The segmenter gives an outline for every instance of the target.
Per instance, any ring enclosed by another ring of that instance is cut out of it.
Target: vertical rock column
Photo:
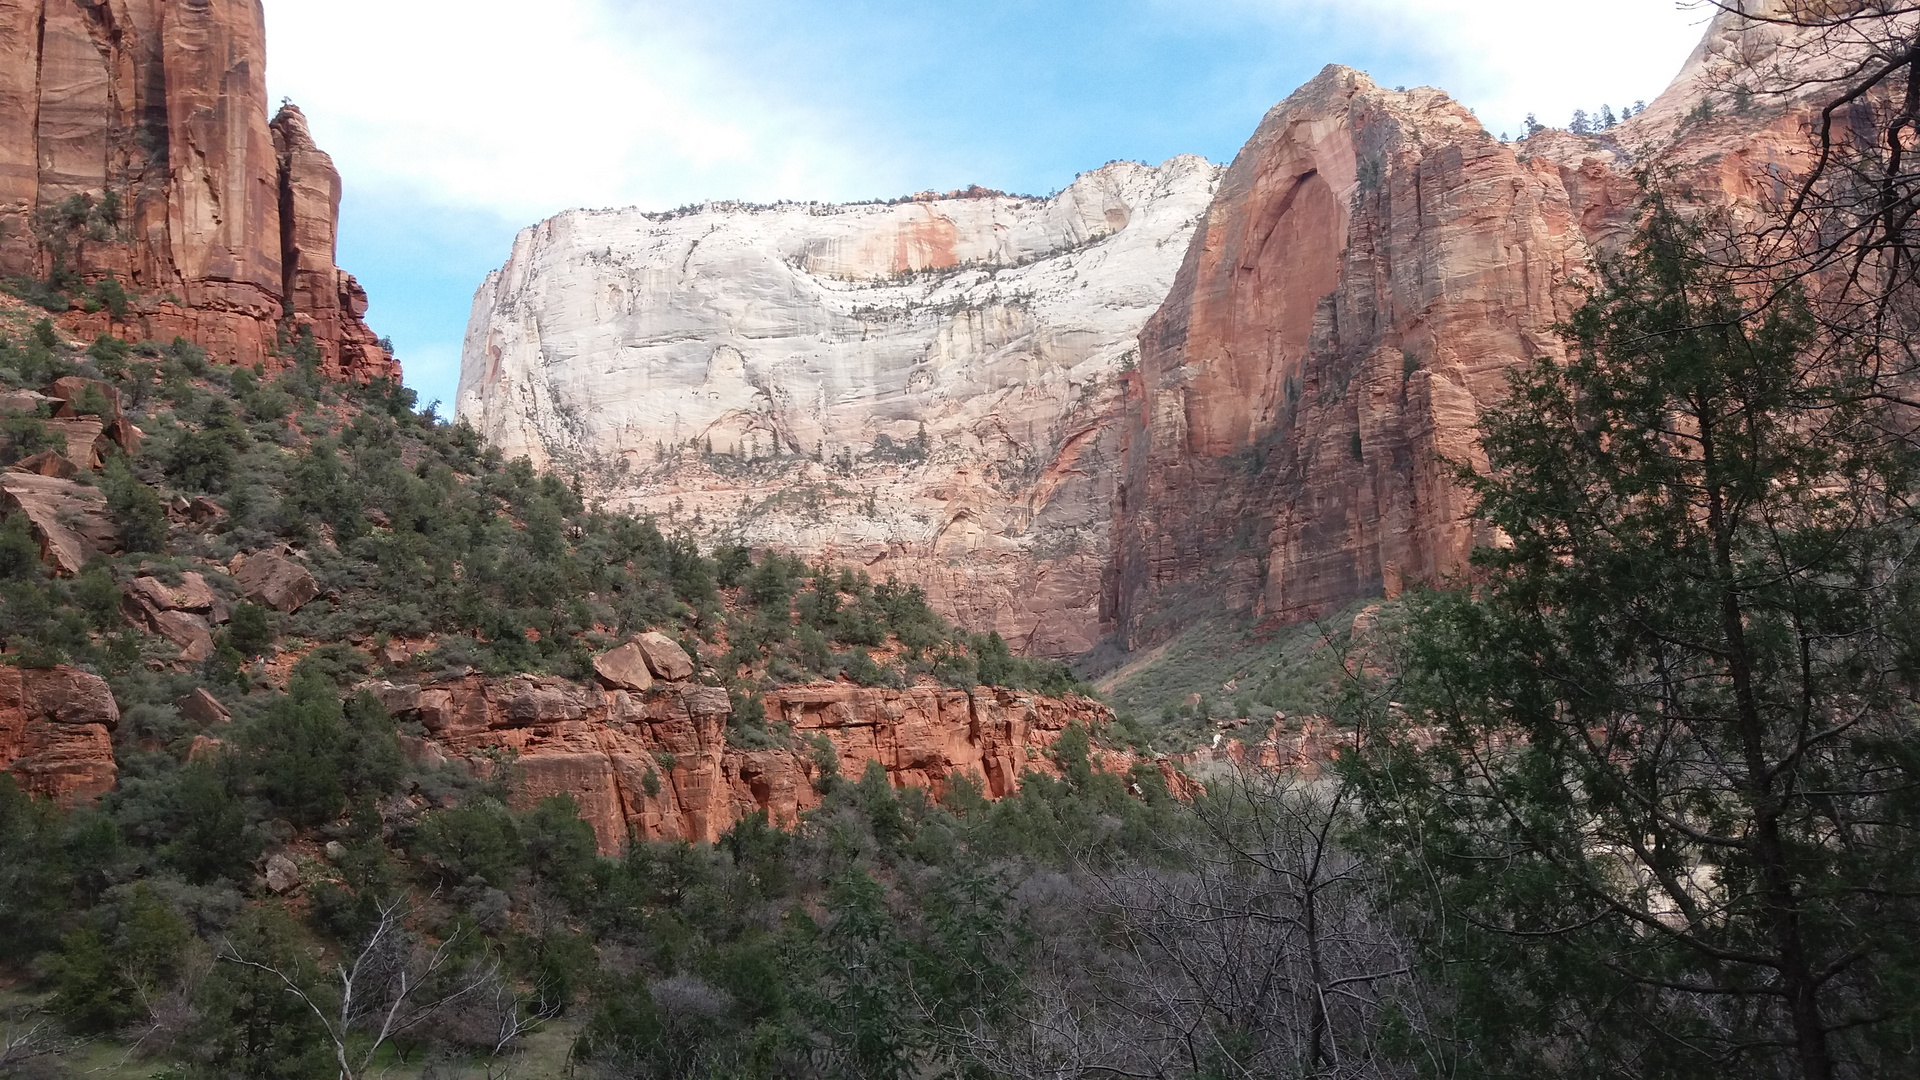
[[[310,328],[322,352],[323,367],[331,376],[358,379],[399,377],[398,366],[362,320],[367,307],[368,297],[354,277],[335,266],[338,214],[342,185],[330,156],[314,144],[304,114],[291,102],[284,104],[270,126],[277,155],[283,293],[298,325]]]

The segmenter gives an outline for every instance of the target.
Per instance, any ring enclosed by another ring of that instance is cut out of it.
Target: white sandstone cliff
[[[508,263],[478,289],[465,343],[456,411],[509,455],[576,472],[609,505],[658,515],[663,526],[856,565],[923,585],[937,606],[970,627],[999,629],[1017,650],[1058,656],[1088,649],[1103,631],[1102,576],[1108,566],[1122,384],[1140,330],[1166,296],[1219,177],[1218,167],[1186,155],[1155,168],[1122,161],[1085,174],[1051,200],[979,193],[869,205],[704,206],[681,212],[571,211],[521,232]]]

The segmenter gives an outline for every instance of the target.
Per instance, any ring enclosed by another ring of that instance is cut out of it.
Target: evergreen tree
[[[1408,632],[1402,720],[1383,723],[1366,765],[1352,768],[1371,798],[1370,834],[1424,923],[1433,973],[1449,984],[1463,1075],[1834,1078],[1897,1074],[1920,1028],[1920,740],[1916,732],[1914,458],[1897,413],[1879,403],[1845,353],[1825,349],[1806,306],[1791,297],[1755,314],[1712,268],[1700,233],[1655,198],[1642,233],[1565,328],[1573,355],[1563,364],[1544,358],[1512,375],[1512,396],[1483,418],[1488,474],[1470,478],[1482,519],[1505,540],[1477,556],[1482,586],[1420,603]]]
[[[1578,135],[1587,135],[1593,131],[1592,124],[1585,109],[1575,109],[1568,130],[1572,133]]]

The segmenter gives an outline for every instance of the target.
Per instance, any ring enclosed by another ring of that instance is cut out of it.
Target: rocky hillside
[[[1191,233],[1212,195],[1217,168],[1188,156],[1154,167],[1120,161],[1091,172],[1049,200],[976,191],[872,205],[700,206],[665,214],[575,210],[522,232],[507,265],[479,289],[466,343],[456,412],[506,453],[579,474],[612,503],[698,534],[858,565],[922,585],[939,609],[969,625],[997,630],[1022,653],[1062,656],[1086,650],[1103,630],[1102,598],[1118,453],[1120,377],[1135,361],[1137,331],[1165,296]]]
[[[939,792],[969,776],[989,798],[1010,794],[1069,725],[1095,730],[1112,717],[1097,701],[1004,689],[1008,685],[1070,690],[1063,667],[1013,660],[995,637],[968,637],[933,616],[919,591],[729,546],[711,558],[633,518],[590,510],[563,484],[480,448],[470,431],[409,410],[410,393],[378,382],[365,391],[327,384],[310,352],[277,380],[210,364],[192,344],[133,346],[105,337],[82,353],[42,320],[21,343],[0,336],[0,381],[31,383],[0,400],[0,498],[7,507],[0,640],[16,666],[0,665],[0,759],[26,791],[70,803],[108,794],[133,746],[187,760],[233,749],[233,716],[288,689],[301,671],[324,671],[347,697],[365,691],[402,729],[401,744],[416,765],[488,775],[511,761],[518,800],[571,796],[611,854],[633,837],[710,840],[757,811],[790,825],[839,777],[878,764],[895,785]],[[123,712],[159,689],[135,731],[116,734]]]
[[[57,311],[73,310],[88,330],[164,340],[186,335],[220,362],[250,365],[273,360],[285,335],[310,330],[326,374],[363,380],[399,375],[389,351],[363,323],[367,294],[333,262],[341,181],[328,156],[314,145],[299,109],[286,105],[270,123],[265,79],[264,14],[257,0],[86,2],[79,0],[20,0],[0,5],[0,272],[12,290]]]

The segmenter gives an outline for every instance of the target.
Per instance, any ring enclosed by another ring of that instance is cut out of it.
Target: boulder
[[[65,454],[52,450],[46,450],[23,459],[8,467],[12,471],[66,479],[77,475],[80,470]]]
[[[184,611],[209,614],[219,606],[218,599],[200,574],[192,571],[181,574],[181,584],[172,587],[156,578],[148,576],[138,577],[127,583],[126,588],[130,595],[136,594],[159,610]]]
[[[49,434],[58,434],[64,438],[66,447],[65,455],[78,470],[91,471],[104,465],[105,456],[112,444],[104,435],[105,424],[100,418],[92,416],[77,416],[70,418],[45,420],[44,424]]]
[[[9,471],[0,473],[0,505],[27,516],[31,530],[40,543],[42,558],[62,576],[76,575],[94,555],[119,550],[119,534],[107,508],[105,496],[99,489],[56,477]]]
[[[675,681],[690,678],[694,672],[694,663],[680,645],[665,635],[656,631],[649,631],[636,637],[631,643],[638,648],[652,674],[664,680]]]
[[[594,667],[596,674],[610,687],[640,693],[649,689],[653,682],[646,656],[636,642],[630,641],[595,658]]]
[[[236,555],[230,566],[230,572],[248,600],[287,613],[293,612],[318,595],[319,588],[310,572],[299,562],[286,556],[270,552],[256,552]]]
[[[195,688],[192,692],[175,700],[176,707],[184,717],[202,725],[209,725],[229,721],[231,716],[228,710],[204,688]]]
[[[300,873],[297,864],[285,854],[276,854],[268,859],[265,870],[265,881],[268,889],[277,894],[284,894],[298,887],[300,883]]]
[[[0,414],[39,414],[42,405],[46,403],[50,408],[55,399],[31,390],[14,390],[0,393]]]
[[[47,396],[60,402],[74,415],[72,407],[91,387],[107,405],[107,412],[99,414],[105,419],[117,418],[121,413],[120,392],[112,383],[76,376],[65,376],[55,380],[48,389]]]

